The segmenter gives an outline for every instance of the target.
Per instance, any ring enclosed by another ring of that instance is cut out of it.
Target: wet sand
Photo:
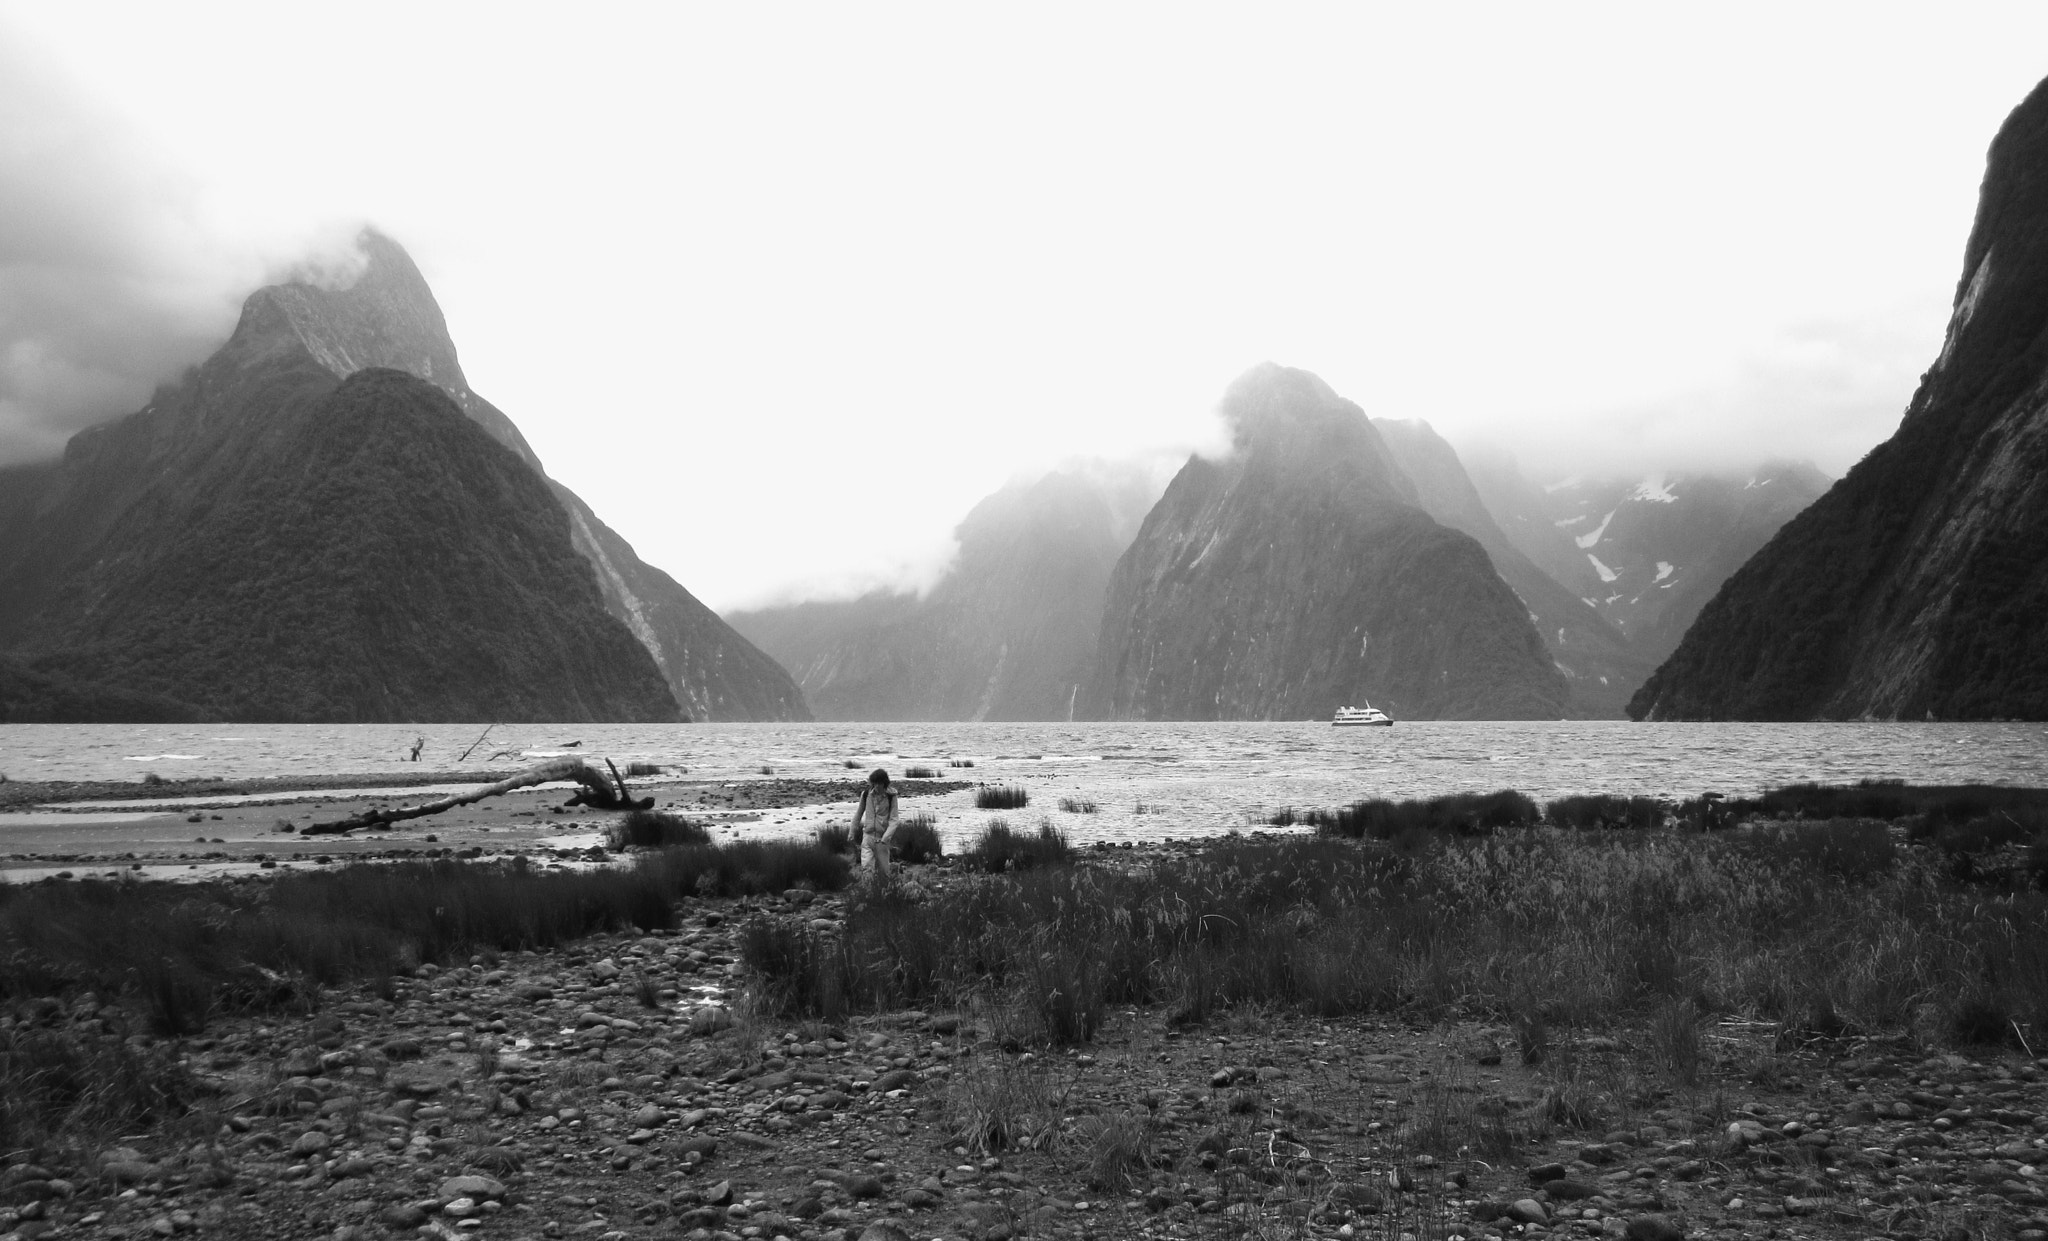
[[[357,830],[345,835],[300,836],[306,825],[343,819],[374,807],[406,807],[501,777],[471,773],[427,773],[407,789],[380,775],[303,781],[167,782],[157,785],[9,784],[0,817],[0,880],[23,882],[56,875],[191,878],[332,864],[336,862],[438,856],[550,856],[563,861],[585,861],[619,813],[563,805],[575,786],[563,783],[525,789],[379,830]],[[808,834],[827,822],[849,818],[859,782],[779,779],[728,782],[654,778],[631,782],[635,793],[708,826],[718,840]],[[957,781],[900,781],[913,810],[957,801],[971,808],[971,785]]]

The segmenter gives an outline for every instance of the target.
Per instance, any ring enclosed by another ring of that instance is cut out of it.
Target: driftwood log
[[[339,834],[362,828],[378,827],[435,814],[523,788],[566,780],[574,781],[582,786],[567,799],[567,805],[585,805],[608,810],[644,810],[653,807],[654,798],[633,799],[625,781],[608,758],[601,769],[584,757],[557,759],[533,766],[497,782],[415,806],[392,809],[374,809],[333,822],[311,824],[299,830],[302,835]]]

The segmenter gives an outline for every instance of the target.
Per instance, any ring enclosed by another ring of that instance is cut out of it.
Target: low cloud
[[[242,298],[278,268],[263,244],[209,223],[202,187],[148,146],[141,136],[10,40],[0,40],[0,464],[53,457],[79,429],[140,408],[156,386],[207,355],[232,330]]]
[[[1488,445],[1515,453],[1531,477],[1555,479],[1574,474],[1645,474],[1663,471],[1741,472],[1769,460],[1807,460],[1836,478],[1895,430],[1924,370],[1938,354],[1944,322],[1927,307],[1910,307],[1848,320],[1817,320],[1788,327],[1750,351],[1721,377],[1664,396],[1599,410],[1485,426],[1459,426],[1452,435],[1459,444]]]

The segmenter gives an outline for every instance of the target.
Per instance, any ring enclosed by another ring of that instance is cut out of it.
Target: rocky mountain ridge
[[[14,471],[0,482],[0,641],[21,671],[7,713],[13,719],[213,719],[258,722],[358,722],[441,719],[672,721],[679,712],[656,667],[625,627],[605,612],[593,572],[571,547],[567,517],[536,472],[465,417],[440,388],[398,371],[369,367],[341,381],[301,351],[268,349],[259,335],[239,338],[136,415],[75,436],[62,462]]]
[[[1096,716],[1115,719],[1328,719],[1336,707],[1371,700],[1401,718],[1556,718],[1565,711],[1570,692],[1524,608],[1477,541],[1432,519],[1387,443],[1363,412],[1308,372],[1265,364],[1235,382],[1222,403],[1235,448],[1221,459],[1189,458],[1118,563],[1108,593],[1090,705]]]
[[[569,490],[549,480],[511,420],[468,388],[437,304],[410,258],[391,240],[366,231],[363,269],[343,288],[294,281],[252,293],[230,341],[133,415],[75,435],[60,462],[0,469],[0,647],[24,661],[9,706],[45,718],[161,718],[166,711],[188,718],[333,718],[676,719],[678,701],[695,718],[809,718],[790,678],[666,576],[645,564]],[[498,558],[507,580],[470,582],[477,598],[530,613],[479,619],[517,659],[509,664],[469,661],[471,675],[518,673],[526,682],[442,693],[415,681],[407,690],[365,690],[395,663],[434,647],[469,606],[435,591],[409,595],[395,588],[423,561],[453,581],[468,566]],[[227,656],[216,634],[280,631],[289,616],[314,625],[356,669],[311,673],[273,694],[244,684],[261,659]],[[352,489],[330,511],[299,521],[289,548],[274,538],[299,496],[272,483],[295,478],[303,494],[338,482],[308,472],[306,453],[331,439],[319,419],[340,416],[332,402],[348,388],[357,424],[399,437],[331,447],[333,467],[417,490],[383,495]],[[383,531],[372,557],[405,553],[339,596],[320,575],[334,556],[356,555],[387,512],[415,514],[415,528]],[[445,445],[447,476],[425,479],[400,460],[406,429]],[[202,532],[228,512],[240,513],[242,550],[204,547]],[[620,676],[578,677],[577,633],[589,635],[582,648],[620,658]],[[440,623],[358,644],[422,600]],[[241,609],[206,621],[198,600],[201,561],[216,594],[241,600]],[[442,425],[442,412],[454,409],[482,435],[464,436]],[[443,500],[460,512],[475,545],[456,540]],[[332,606],[308,620],[294,599],[323,598]],[[135,659],[141,631],[156,634],[153,660]],[[574,569],[552,557],[557,522]],[[578,612],[586,579],[601,620]],[[635,678],[649,668],[666,687],[651,695]],[[268,516],[248,510],[250,495],[282,507]],[[313,692],[333,674],[354,689]],[[614,650],[613,631],[628,635],[630,651]],[[155,607],[144,588],[172,591]],[[349,389],[354,377],[375,373],[376,381]],[[128,600],[116,624],[110,600]],[[277,559],[253,562],[251,547]],[[509,531],[527,545],[504,546]]]
[[[468,386],[441,311],[417,266],[396,242],[371,229],[358,240],[367,263],[346,288],[330,289],[304,280],[268,287],[254,294],[243,318],[248,323],[252,311],[274,327],[274,348],[301,347],[337,377],[371,365],[399,369],[435,383],[472,419],[546,478],[541,462],[511,419]],[[800,692],[785,670],[742,638],[668,574],[648,564],[577,495],[556,480],[546,480],[570,516],[573,542],[596,573],[608,611],[628,626],[653,657],[687,716],[700,720],[804,720],[811,717]]]
[[[1647,719],[2048,719],[2048,341],[2048,177],[2048,81],[2014,110],[1993,142],[1944,347],[1922,379],[1897,430],[1725,582],[1675,651],[1631,701],[1630,714]]]

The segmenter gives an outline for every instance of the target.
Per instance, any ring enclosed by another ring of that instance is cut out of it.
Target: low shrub
[[[1542,815],[1532,798],[1512,789],[1487,794],[1461,793],[1424,800],[1411,799],[1398,802],[1382,799],[1364,800],[1334,811],[1284,812],[1292,821],[1314,825],[1320,835],[1357,839],[1390,840],[1412,832],[1449,833],[1462,836],[1483,835],[1504,828],[1536,825]]]
[[[912,865],[925,864],[939,859],[943,853],[943,845],[936,829],[936,818],[927,812],[904,817],[898,824],[891,842],[891,855],[894,860]]]
[[[1981,818],[2000,812],[2048,812],[2048,789],[1984,785],[1934,786],[1909,785],[1901,781],[1867,780],[1849,786],[1800,783],[1769,791],[1760,798],[1733,801],[1730,808],[1742,814],[1759,813],[1769,816],[1832,819],[1856,818],[1893,820],[1923,815],[1937,824]]]
[[[710,833],[704,824],[669,812],[649,810],[634,810],[606,828],[607,846],[615,852],[628,848],[663,848],[687,845],[709,845]]]
[[[1018,786],[981,785],[976,789],[975,804],[978,809],[993,809],[1006,810],[1023,808],[1028,805],[1029,797],[1027,790]]]
[[[1003,819],[991,820],[974,844],[962,854],[963,861],[971,868],[991,874],[1065,864],[1073,860],[1073,851],[1068,837],[1049,822],[1042,822],[1034,835],[1014,831]]]
[[[1094,814],[1098,812],[1099,808],[1096,802],[1086,799],[1071,797],[1062,797],[1059,802],[1059,807],[1062,812],[1078,814]]]
[[[1659,799],[1641,796],[1599,795],[1583,795],[1555,799],[1545,804],[1543,817],[1552,826],[1575,829],[1652,829],[1660,826],[1669,808]]]

